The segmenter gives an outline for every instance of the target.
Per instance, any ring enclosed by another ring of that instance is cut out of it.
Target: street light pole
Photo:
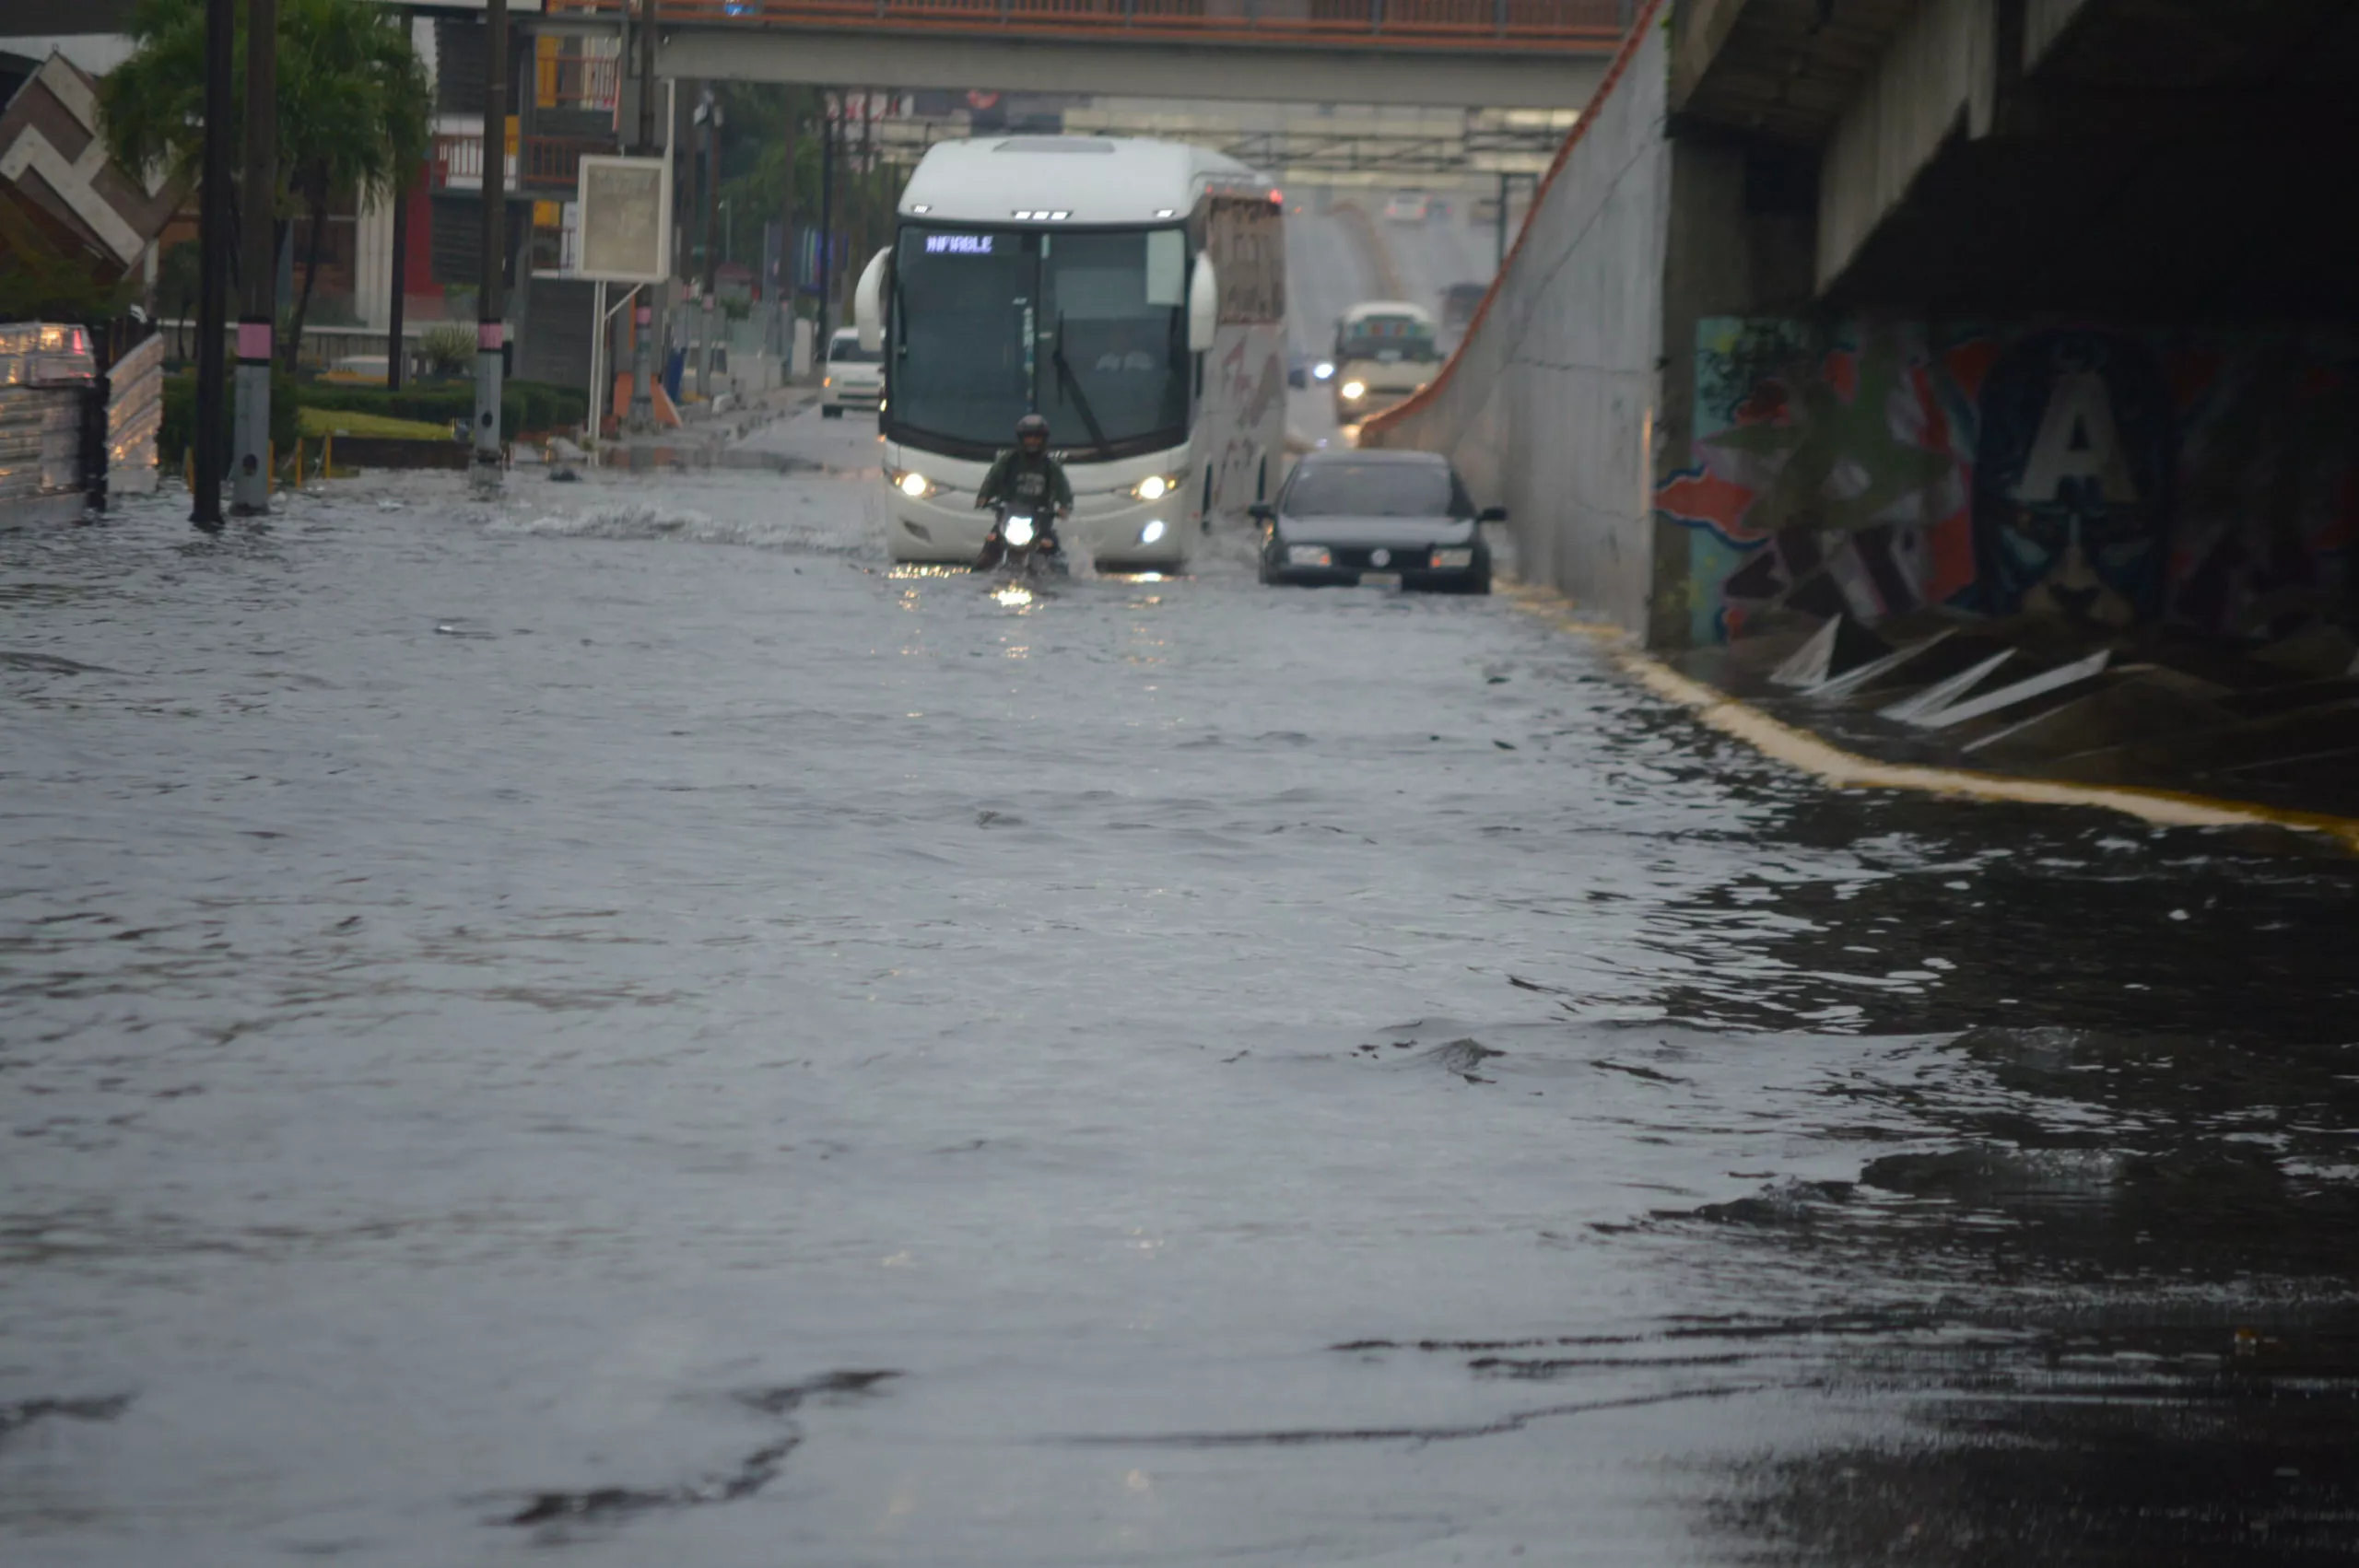
[[[412,170],[407,168],[396,168],[392,183],[391,282],[388,323],[386,383],[389,391],[399,391],[403,384],[405,354],[405,286],[408,252],[408,184]],[[393,7],[404,35],[408,36],[414,28],[413,15],[405,5]]]
[[[822,146],[820,234],[817,262],[818,315],[815,357],[824,358],[830,337],[832,310],[834,193],[837,144],[837,122],[824,88],[820,99]]]
[[[644,433],[653,429],[654,286],[640,291],[633,311],[633,364],[630,397],[624,423],[626,433]],[[656,155],[654,99],[656,93],[655,61],[657,0],[640,0],[639,48],[640,65],[639,132],[635,151],[637,156],[649,158]],[[658,215],[658,221],[669,225],[673,216],[668,211]]]
[[[241,281],[242,310],[238,323],[232,510],[241,516],[267,514],[271,478],[271,380],[276,301],[275,168],[276,0],[247,0],[248,32],[244,164],[241,193],[242,211]]]
[[[507,111],[507,0],[486,0],[487,66],[483,112],[481,231],[482,250],[479,288],[474,453],[471,465],[472,486],[479,496],[496,495],[502,486],[501,415],[505,226],[505,156]]]
[[[706,127],[703,298],[698,385],[699,394],[709,399],[713,395],[712,377],[718,259],[715,251],[718,202],[720,132],[723,120],[723,108],[709,84],[704,90],[696,116]]]
[[[207,0],[205,57],[204,134],[200,200],[200,273],[196,386],[194,409],[192,523],[202,529],[217,532],[223,525],[221,501],[228,284],[230,245],[230,120],[234,111],[233,55],[236,0]]]

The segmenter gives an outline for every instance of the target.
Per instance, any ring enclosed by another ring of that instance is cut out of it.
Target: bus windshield
[[[1338,360],[1368,359],[1382,361],[1437,361],[1440,357],[1430,322],[1405,315],[1372,315],[1354,320],[1338,322],[1336,354]]]
[[[1016,419],[1035,410],[1050,419],[1054,445],[1079,460],[1111,457],[1182,444],[1187,438],[1190,382],[1185,316],[1186,241],[1180,228],[1058,232],[907,225],[899,232],[892,307],[892,390],[886,415],[895,432],[982,455],[1009,446]]]

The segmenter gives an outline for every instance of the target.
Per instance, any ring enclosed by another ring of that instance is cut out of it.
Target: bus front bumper
[[[1109,570],[1160,570],[1180,567],[1186,559],[1186,510],[1168,496],[1155,503],[1129,500],[1114,506],[1109,497],[1082,497],[1073,516],[1058,526],[1067,548]],[[938,497],[912,498],[896,488],[888,491],[886,529],[889,552],[896,562],[969,564],[978,556],[992,525],[992,512],[974,508],[971,493],[947,492]]]

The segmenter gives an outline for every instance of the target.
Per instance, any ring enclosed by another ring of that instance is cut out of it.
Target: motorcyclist
[[[1002,506],[1034,516],[1039,552],[1051,562],[1060,557],[1062,546],[1055,529],[1056,520],[1071,514],[1074,496],[1063,468],[1048,451],[1050,426],[1039,413],[1029,413],[1016,422],[1016,447],[1000,453],[977,493],[977,508]],[[994,525],[973,568],[979,571],[993,569],[1004,555],[1005,545],[998,526]]]

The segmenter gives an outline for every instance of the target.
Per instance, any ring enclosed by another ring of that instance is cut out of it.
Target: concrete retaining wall
[[[1667,41],[1651,4],[1639,18],[1622,57],[1563,150],[1483,309],[1442,377],[1422,396],[1368,422],[1363,444],[1438,451],[1454,459],[1482,503],[1508,506],[1525,579],[1558,587],[1591,612],[1638,633],[1649,631],[1652,566],[1652,446],[1662,334],[1665,245],[1671,206],[1672,153],[1665,134]]]

